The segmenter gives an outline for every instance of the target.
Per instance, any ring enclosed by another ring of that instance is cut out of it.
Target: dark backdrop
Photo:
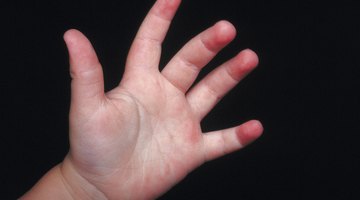
[[[190,174],[187,178],[164,195],[162,199],[310,199],[359,199],[359,161],[360,157],[358,144],[359,124],[359,61],[360,27],[358,7],[353,3],[344,1],[321,3],[313,1],[286,1],[280,2],[261,0],[232,0],[214,1],[198,0],[194,1],[184,0],[174,21],[164,45],[163,64],[191,37],[221,19],[228,19],[238,28],[238,38],[218,56],[204,71],[201,76],[244,48],[251,48],[257,52],[260,58],[260,67],[224,98],[203,122],[203,129],[207,131],[228,127],[253,118],[261,119],[265,128],[264,136],[245,149],[204,165]],[[127,52],[136,31],[146,13],[153,3],[152,0],[118,1],[91,0],[73,1],[38,1],[3,3],[1,10],[1,50],[1,135],[1,199],[14,199],[24,193],[49,169],[62,160],[68,149],[68,119],[70,82],[66,49],[61,35],[69,28],[77,28],[89,37],[96,49],[104,68],[107,89],[114,87],[120,81]]]

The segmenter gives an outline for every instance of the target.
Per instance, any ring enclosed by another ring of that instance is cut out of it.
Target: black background
[[[264,135],[257,141],[245,149],[204,165],[195,171],[160,199],[305,199],[359,199],[359,163],[360,157],[358,143],[360,115],[359,106],[359,56],[360,34],[359,8],[354,2],[330,1],[323,3],[312,1],[286,1],[280,2],[261,0],[224,0],[220,1],[184,0],[175,19],[165,42],[162,64],[166,63],[185,42],[198,33],[223,18],[232,22],[238,30],[238,37],[202,72],[201,77],[222,62],[232,57],[241,49],[250,48],[256,51],[261,59],[259,67],[223,99],[202,123],[204,131],[224,128],[255,118],[263,122],[265,129]],[[92,0],[72,1],[12,1],[1,6],[1,93],[1,184],[0,199],[15,199],[24,193],[47,171],[62,160],[68,149],[68,116],[70,92],[70,81],[66,49],[61,35],[69,28],[77,28],[89,37],[96,49],[104,69],[107,90],[116,86],[121,77],[127,52],[139,25],[152,4],[153,0],[117,1]]]

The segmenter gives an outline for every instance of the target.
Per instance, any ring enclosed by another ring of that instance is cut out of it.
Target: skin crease
[[[180,181],[192,170],[206,162],[242,148],[260,136],[263,130],[260,122],[253,120],[236,127],[207,133],[201,131],[200,122],[222,97],[259,64],[257,55],[249,49],[244,50],[230,60],[222,64],[189,90],[201,69],[224,47],[234,39],[236,34],[235,28],[228,21],[220,21],[189,41],[169,62],[161,72],[158,67],[161,55],[161,45],[173,17],[180,4],[180,0],[157,0],[142,24],[129,51],[123,78],[118,86],[107,93],[104,92],[104,83],[101,65],[91,44],[83,34],[76,30],[70,30],[65,33],[64,38],[70,55],[71,91],[70,126],[70,151],[62,163],[55,167],[40,180],[22,199],[48,199],[48,187],[55,188],[50,199],[153,199],[160,196]]]

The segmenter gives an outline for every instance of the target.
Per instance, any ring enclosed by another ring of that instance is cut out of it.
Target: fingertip
[[[239,54],[239,57],[241,57],[242,61],[243,64],[250,67],[250,68],[254,68],[257,67],[258,63],[259,63],[259,59],[258,56],[253,50],[249,49],[244,49],[246,50],[242,50]]]
[[[263,127],[260,121],[256,120],[252,120],[247,122],[246,123],[239,126],[237,130],[237,135],[240,143],[244,146],[245,146],[251,143],[262,135],[263,131]]]
[[[155,4],[154,8],[153,10],[156,15],[163,17],[168,20],[170,20],[172,19],[181,3],[181,0],[158,0]]]
[[[200,36],[201,40],[208,50],[213,51],[211,52],[217,53],[234,39],[236,35],[236,30],[234,26],[229,22],[225,20],[221,20],[205,31],[200,34]]]
[[[97,64],[98,60],[94,49],[91,43],[88,39],[83,33],[76,29],[69,29],[64,33],[63,37],[67,47],[69,53],[70,61],[73,62],[72,64],[80,65]]]
[[[249,126],[252,128],[250,128],[252,132],[252,135],[257,138],[261,136],[263,132],[263,128],[264,130],[262,123],[260,121],[256,120],[253,120],[249,121],[250,126],[249,124]]]
[[[217,36],[216,40],[221,43],[227,43],[231,41],[235,38],[236,34],[236,29],[233,24],[226,20],[222,20],[218,22],[214,25],[214,27],[216,31],[216,36]]]
[[[79,30],[73,29],[69,29],[64,33],[63,38],[65,42],[71,58],[73,54],[78,54],[84,51],[84,49],[87,49],[89,45],[87,44],[89,43],[85,35],[82,34]]]
[[[176,8],[181,4],[181,0],[165,0],[169,7],[177,9]]]
[[[229,65],[227,65],[227,69],[229,73],[235,80],[239,81],[241,80],[255,68],[258,64],[259,60],[257,54],[253,51],[249,49],[246,49],[242,51],[232,59]]]
[[[69,44],[67,43],[72,43],[76,37],[76,35],[82,34],[81,33],[81,32],[75,29],[71,29],[67,30],[63,35],[63,38],[66,43]]]

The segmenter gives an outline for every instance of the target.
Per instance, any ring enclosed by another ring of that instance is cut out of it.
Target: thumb
[[[64,35],[64,39],[69,53],[70,67],[70,74],[72,79],[71,86],[71,105],[77,108],[96,108],[103,99],[104,97],[104,85],[102,68],[100,64],[94,49],[88,39],[80,32],[76,30],[68,30]]]

